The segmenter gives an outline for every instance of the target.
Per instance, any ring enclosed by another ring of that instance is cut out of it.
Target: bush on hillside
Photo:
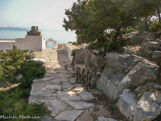
[[[31,116],[40,116],[40,117],[44,115],[48,112],[44,104],[39,104],[41,105],[30,103],[32,104],[28,104],[28,99],[30,94],[32,82],[35,79],[41,78],[43,77],[45,73],[45,69],[44,64],[43,62],[31,60],[34,58],[34,53],[33,55],[32,51],[19,49],[15,46],[13,46],[13,48],[9,50],[3,51],[2,49],[0,52],[0,87],[4,86],[2,87],[8,86],[14,83],[20,83],[20,84],[17,88],[9,90],[10,91],[0,92],[0,114],[7,115],[15,116],[13,115],[20,116],[18,115]],[[26,119],[29,121],[38,121],[41,119]],[[20,121],[23,119],[15,119],[15,121]]]
[[[48,112],[46,108],[44,105],[45,104],[39,104],[41,105],[30,103],[29,105],[26,99],[21,98],[22,92],[23,91],[18,88],[14,89],[13,89],[9,91],[1,92],[0,93],[0,114],[7,115],[5,116],[9,115],[16,116],[14,115],[19,116],[19,115],[30,116],[38,116],[40,117],[48,113]],[[26,119],[29,121],[35,121],[35,119]],[[16,119],[16,121],[20,121],[23,119]],[[40,121],[40,119],[36,119],[36,121]],[[3,120],[2,118],[1,120]]]
[[[150,24],[150,28],[149,26],[151,32],[154,32],[160,35],[161,35],[161,23],[159,22],[154,22]]]
[[[15,46],[13,46],[13,48],[9,50],[3,51],[2,49],[0,52],[0,87],[3,87],[11,85],[11,84],[20,82],[21,84],[21,86],[25,87],[29,86],[28,87],[32,84],[32,80],[34,79],[41,78],[44,76],[45,72],[45,67],[42,65],[44,64],[43,62],[33,61],[34,55],[32,51],[27,50],[23,50],[19,49]]]
[[[14,48],[5,51],[3,50],[0,51],[0,61],[1,59],[0,64],[0,87],[4,87],[9,85],[13,83],[17,83],[19,80],[18,76],[22,73],[19,72],[21,72],[22,66],[25,62],[30,60],[34,58],[34,56],[32,52],[33,51],[25,50],[21,50],[19,49],[15,46],[12,47]]]

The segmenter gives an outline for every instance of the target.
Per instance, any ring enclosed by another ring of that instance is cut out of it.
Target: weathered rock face
[[[153,81],[156,79],[159,72],[159,66],[156,65],[156,64],[149,61],[143,58],[139,57],[135,55],[131,55],[115,53],[107,53],[106,57],[106,66],[98,82],[97,83],[97,87],[105,93],[109,98],[113,100],[117,99],[124,89],[129,88],[135,89],[135,88],[144,84],[148,82]]]
[[[160,115],[161,111],[161,105],[160,107],[161,99],[161,92],[159,91],[161,88],[161,86],[153,83],[149,83],[144,86],[138,88],[133,92],[128,89],[125,89],[123,93],[120,97],[117,104],[119,108],[121,113],[128,119],[134,121],[151,121],[158,117]],[[138,93],[133,93],[136,92]]]
[[[129,42],[129,44],[134,45],[140,45],[142,43],[149,41],[153,41],[155,37],[155,35],[156,34],[152,33],[145,32],[140,34],[135,34]]]
[[[142,43],[141,48],[138,54],[139,54],[139,55],[152,60],[153,59],[157,59],[155,58],[161,57],[161,53],[160,55],[161,51],[161,41],[157,40],[158,41],[150,41]]]

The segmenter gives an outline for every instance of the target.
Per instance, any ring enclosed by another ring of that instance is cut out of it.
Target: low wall
[[[12,46],[16,43],[14,42],[0,42],[0,50],[4,49],[2,50],[4,50],[12,48]]]
[[[41,36],[27,36],[24,38],[8,39],[0,39],[0,51],[1,49],[5,50],[7,49],[11,49],[13,45],[14,45],[19,48],[22,49],[28,49],[34,51],[41,51],[42,49],[42,41],[43,37]]]
[[[15,45],[19,48],[22,49],[29,49],[35,51],[41,51],[42,49],[42,36],[27,36],[24,38],[20,38],[16,39]]]
[[[72,58],[74,57],[71,56],[72,52],[72,50],[76,49],[76,46],[73,45],[69,43],[67,44],[63,44],[63,49],[67,54],[68,58],[72,61]]]

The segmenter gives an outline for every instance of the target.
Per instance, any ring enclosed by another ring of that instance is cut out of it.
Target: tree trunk
[[[119,39],[118,38],[120,34],[121,28],[120,26],[116,31],[117,31],[115,37],[114,36],[114,41],[118,42],[117,43],[117,47],[119,48],[121,43]]]
[[[161,24],[161,22],[160,9],[158,5],[157,15],[158,14],[159,21]]]

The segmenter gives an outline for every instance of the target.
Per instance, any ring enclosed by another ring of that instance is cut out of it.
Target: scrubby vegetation
[[[65,12],[66,16],[67,14],[67,18],[68,19],[64,18],[64,23],[63,27],[68,31],[69,30],[73,30],[76,32],[77,38],[77,44],[84,43],[95,44],[92,48],[96,48],[102,50],[99,48],[101,48],[105,45],[110,44],[104,49],[105,51],[108,47],[115,50],[121,47],[122,47],[122,42],[124,41],[123,34],[125,34],[134,31],[145,32],[143,31],[159,32],[161,20],[160,14],[161,2],[160,0],[126,0],[78,0],[78,2],[73,3],[73,5],[71,9],[67,9]],[[153,18],[157,19],[154,21]],[[156,21],[158,22],[156,23],[154,22]]]
[[[17,87],[13,89],[11,89],[7,91],[1,91],[0,94],[0,114],[2,115],[9,116],[7,115],[14,116],[18,116],[22,115],[27,116],[38,116],[40,117],[44,115],[48,112],[46,108],[43,103],[41,105],[30,103],[32,104],[28,104],[28,100],[31,89],[32,82],[34,79],[41,78],[44,76],[45,72],[45,68],[43,63],[38,61],[33,61],[34,55],[32,51],[18,49],[17,47],[13,46],[13,48],[5,51],[3,50],[0,51],[0,85],[1,89],[2,87],[4,88],[16,83],[20,83],[21,84]],[[15,119],[15,121],[20,121],[23,119]],[[35,120],[35,119],[29,118],[31,119],[27,119],[28,121],[33,120]],[[36,121],[41,120],[37,118]]]

